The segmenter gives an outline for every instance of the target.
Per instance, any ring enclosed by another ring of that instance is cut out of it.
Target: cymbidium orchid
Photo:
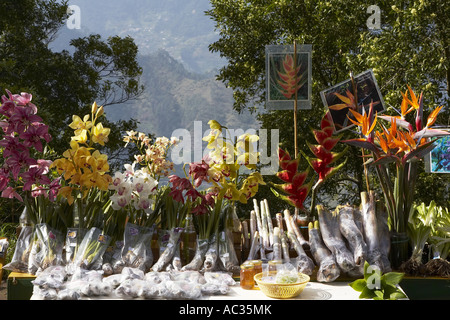
[[[255,195],[259,184],[265,184],[260,173],[254,172],[247,177],[242,179],[239,175],[239,170],[244,167],[254,171],[259,160],[259,153],[254,149],[253,144],[259,140],[258,136],[253,134],[245,133],[241,135],[237,138],[235,143],[223,137],[222,130],[227,128],[222,126],[215,120],[211,120],[207,123],[210,125],[210,134],[202,139],[208,142],[207,148],[211,150],[207,156],[209,168],[207,181],[212,184],[216,190],[224,190],[223,194],[227,200],[246,203],[249,198]]]
[[[72,193],[79,193],[84,200],[92,190],[107,191],[112,179],[108,173],[109,167],[107,155],[101,153],[95,149],[95,144],[103,145],[107,141],[110,130],[107,128],[103,128],[102,124],[97,122],[103,114],[103,107],[98,105],[94,102],[91,109],[91,114],[85,115],[82,120],[77,114],[72,117],[73,122],[68,125],[74,130],[74,136],[71,137],[70,148],[63,153],[63,157],[56,160],[52,165],[63,178],[67,184],[61,193],[61,195],[66,197],[71,205],[75,198]]]
[[[54,192],[60,188],[59,179],[53,179],[49,170],[50,160],[39,159],[44,150],[43,144],[50,142],[51,138],[48,132],[48,127],[42,122],[42,118],[37,115],[38,108],[31,101],[33,96],[29,93],[13,94],[6,89],[7,96],[3,95],[1,98],[0,113],[0,121],[3,134],[0,141],[0,146],[2,150],[2,156],[4,160],[0,172],[0,186],[1,196],[7,198],[15,198],[21,201],[32,202],[31,198],[40,196],[48,198],[52,201],[55,201]],[[43,221],[34,212],[30,212],[33,216],[34,223],[38,223]]]
[[[91,108],[91,113],[86,115],[82,118],[76,115],[72,115],[72,121],[68,126],[75,131],[69,143],[69,148],[63,152],[62,156],[54,161],[51,166],[60,175],[63,186],[58,192],[58,196],[66,200],[68,204],[73,207],[74,218],[77,224],[73,226],[82,229],[103,228],[103,221],[106,221],[106,213],[109,203],[106,197],[112,178],[108,173],[109,171],[108,156],[96,149],[96,144],[106,143],[109,128],[99,132],[96,128],[103,113],[103,106],[99,106],[94,102]]]
[[[178,143],[178,139],[174,137],[170,139],[166,137],[158,137],[154,140],[142,132],[128,131],[123,140],[126,146],[131,143],[135,144],[139,151],[139,154],[134,155],[135,160],[133,164],[138,165],[144,170],[149,173],[152,177],[158,181],[163,177],[167,177],[174,171],[174,163],[168,159],[169,150]]]
[[[356,112],[352,112],[356,120],[350,120],[360,128],[360,138],[342,141],[347,144],[371,151],[371,158],[367,162],[375,167],[384,194],[386,206],[390,216],[389,222],[391,230],[400,233],[406,232],[408,219],[413,203],[414,188],[417,177],[417,166],[420,160],[434,148],[434,140],[428,139],[450,134],[448,132],[434,128],[432,128],[442,107],[436,107],[429,115],[425,124],[423,120],[423,97],[421,93],[418,97],[408,85],[408,90],[402,94],[403,98],[400,109],[400,116],[374,115],[372,104],[368,113],[360,114]],[[374,131],[378,119],[383,119],[391,125],[388,129],[384,124],[379,124],[380,130]],[[387,168],[392,164],[395,168],[396,174],[392,180]],[[413,119],[409,118],[411,112],[415,112]]]
[[[134,170],[134,166],[127,164],[125,173],[117,171],[115,174],[109,187],[115,193],[110,197],[111,201],[111,206],[115,211],[124,210],[129,217],[129,222],[139,225],[145,225],[151,227],[156,220],[157,214],[154,210],[154,206],[158,183],[154,178],[142,169]]]

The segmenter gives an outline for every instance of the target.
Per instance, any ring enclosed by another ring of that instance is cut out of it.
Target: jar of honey
[[[255,275],[259,273],[262,273],[262,261],[260,260],[250,260],[249,262],[253,264],[254,265]]]
[[[254,288],[255,283],[254,279],[255,271],[254,265],[252,263],[246,262],[240,266],[240,284],[241,288],[248,290],[250,290]]]

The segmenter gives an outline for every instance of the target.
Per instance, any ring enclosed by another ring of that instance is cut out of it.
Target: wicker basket
[[[272,298],[281,299],[286,299],[293,298],[299,295],[303,291],[310,279],[311,278],[307,275],[299,272],[299,281],[295,283],[283,284],[274,283],[270,282],[265,282],[261,280],[263,273],[259,273],[254,276],[255,281],[262,292],[267,296]],[[275,275],[277,272],[270,272],[269,275]]]

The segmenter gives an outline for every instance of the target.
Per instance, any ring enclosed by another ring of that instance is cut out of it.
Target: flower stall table
[[[288,300],[359,300],[359,293],[354,290],[349,286],[349,282],[343,281],[338,281],[330,283],[323,283],[311,281],[307,285],[301,294],[298,296]],[[237,282],[237,284],[230,287],[230,291],[224,295],[212,295],[204,296],[199,300],[232,300],[236,301],[243,300],[282,300],[268,297],[261,291],[259,289],[247,290],[242,289]],[[86,297],[82,300],[131,300],[128,298],[123,298],[114,294],[104,297]],[[43,298],[34,293],[30,300],[40,300]],[[142,300],[142,298],[131,299],[134,300]]]
[[[349,282],[343,281],[338,281],[330,283],[323,283],[311,281],[306,286],[302,293],[296,297],[288,300],[358,300],[360,293],[354,290],[349,286]],[[227,300],[279,300],[281,299],[276,299],[266,296],[263,292],[258,289],[248,290],[244,290],[237,285],[230,287],[230,291],[227,295],[219,296],[208,296],[204,299],[216,300],[214,299]]]

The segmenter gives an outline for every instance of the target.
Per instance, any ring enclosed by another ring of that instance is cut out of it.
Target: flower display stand
[[[400,283],[401,287],[410,300],[450,300],[450,278],[425,277],[421,278],[415,277],[405,277]]]
[[[11,272],[8,277],[7,284],[7,300],[30,300],[33,292],[33,286],[32,281],[37,277],[28,273]]]

